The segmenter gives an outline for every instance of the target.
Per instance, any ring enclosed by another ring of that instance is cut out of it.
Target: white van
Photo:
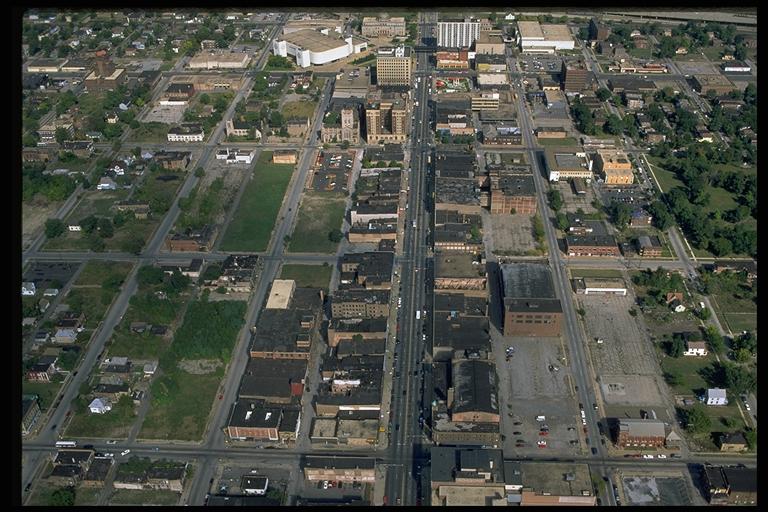
[[[546,420],[546,417],[542,415],[540,415],[536,417],[536,421],[538,422],[542,422]]]

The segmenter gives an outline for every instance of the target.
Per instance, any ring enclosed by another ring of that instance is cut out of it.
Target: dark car
[[[518,426],[522,424],[523,423],[518,421],[513,423],[515,424],[513,425]]]
[[[57,426],[57,424],[53,424],[55,425],[52,425],[51,430],[55,430]]]
[[[397,431],[399,431],[399,424],[396,424],[395,429]]]
[[[592,455],[596,455],[597,453],[597,449],[594,447],[592,447],[591,450]]]
[[[92,449],[95,447],[91,444],[85,444],[87,445],[83,445],[83,449]]]
[[[522,433],[518,431],[514,432],[513,431],[513,435],[522,435]]]
[[[25,488],[25,492],[30,490],[32,485],[32,482],[30,482],[30,484],[29,482]]]

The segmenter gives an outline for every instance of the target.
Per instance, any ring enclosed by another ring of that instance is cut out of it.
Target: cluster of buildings
[[[257,255],[229,255],[221,264],[215,278],[203,280],[202,289],[208,289],[212,291],[219,291],[223,288],[226,293],[250,293],[258,276],[260,264]],[[200,260],[193,260],[193,265]]]

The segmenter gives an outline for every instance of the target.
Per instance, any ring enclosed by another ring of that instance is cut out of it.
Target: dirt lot
[[[144,117],[143,122],[158,122],[166,124],[174,124],[180,122],[187,107],[186,105],[162,105],[156,104]]]
[[[663,399],[658,389],[656,377],[636,375],[600,375],[600,387],[603,393],[603,398],[606,403],[612,405],[629,405],[636,406],[656,404],[663,404]]]
[[[216,370],[217,367],[222,365],[221,361],[215,360],[198,359],[200,360],[183,360],[178,363],[178,367],[187,372],[192,374],[201,375],[212,373]]]
[[[675,64],[679,69],[681,73],[690,75],[699,74],[718,74],[719,70],[715,68],[712,64],[703,60],[702,61],[688,62],[675,62]]]
[[[584,318],[586,327],[588,344],[597,374],[622,375],[656,375],[660,373],[651,342],[633,317],[628,312],[633,306],[633,297],[588,295],[577,297],[578,307],[584,309],[586,313]],[[596,337],[604,340],[603,344],[597,344]]]
[[[567,213],[575,213],[580,207],[586,215],[597,211],[591,204],[595,198],[595,194],[590,185],[586,186],[587,190],[586,194],[578,195],[574,193],[573,185],[567,181],[560,181],[549,184],[553,189],[559,191],[563,200],[563,211]]]
[[[532,232],[531,217],[526,215],[514,215],[494,214],[490,215],[491,227],[490,231],[492,240],[492,251],[497,254],[508,255],[524,255],[530,251],[534,251],[536,247]]]
[[[572,393],[570,369],[562,365],[563,347],[559,338],[505,338],[493,327],[491,334],[493,348],[493,356],[499,380],[499,402],[502,432],[506,438],[503,442],[504,451],[522,456],[539,455],[544,451],[560,455],[573,455],[579,453],[577,422],[578,414]],[[505,348],[512,345],[516,350],[509,363],[505,359]],[[540,425],[549,425],[549,434],[545,436],[539,434]],[[547,440],[547,448],[540,448],[536,445],[538,440]],[[538,415],[546,415],[546,420],[540,423],[535,420]],[[519,439],[524,441],[525,445],[520,447],[515,446]],[[559,369],[549,370],[549,364]],[[569,444],[574,439],[577,444]]]
[[[29,204],[24,204],[22,208],[22,248],[24,249],[33,242],[33,238],[37,230],[41,229],[48,218],[51,218],[63,202],[49,202],[45,200],[40,201],[34,201]]]

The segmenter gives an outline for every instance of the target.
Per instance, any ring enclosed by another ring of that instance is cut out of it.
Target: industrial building
[[[627,185],[634,183],[634,176],[632,170],[632,165],[626,153],[621,150],[613,150],[603,149],[596,151],[596,156],[595,160],[598,172],[602,172],[604,181],[606,185]]]
[[[413,70],[413,61],[411,47],[398,46],[400,47],[382,47],[378,49],[377,54],[376,68],[378,85],[385,86],[407,86],[410,84]]]
[[[619,418],[619,429],[617,439],[617,445],[622,448],[651,447],[661,447],[665,445],[666,439],[666,434],[664,422],[652,419],[631,419]]]
[[[273,41],[272,51],[276,55],[284,57],[295,56],[297,65],[304,68],[314,65],[320,65],[348,57],[353,54],[359,53],[367,48],[367,41],[351,36],[344,39],[336,38],[311,29],[304,29],[289,33],[285,33]]]
[[[707,94],[709,90],[714,90],[717,95],[727,94],[738,88],[727,78],[720,74],[697,74],[692,77],[693,89],[701,94]]]
[[[170,129],[167,134],[167,140],[170,142],[201,142],[204,140],[205,134],[201,125],[191,123],[193,124],[184,124]]]
[[[517,21],[517,43],[523,53],[543,53],[552,54],[557,50],[570,50],[574,49],[574,41],[566,24],[541,24],[537,21]]]
[[[546,264],[517,262],[512,264],[505,264],[500,266],[502,279],[504,302],[504,336],[540,336],[555,337],[560,335],[563,312],[560,300],[556,298],[550,270]]]
[[[499,32],[481,31],[477,37],[475,44],[475,49],[476,55],[504,55],[505,51],[505,44],[500,33]]]
[[[434,290],[441,290],[447,293],[459,293],[476,296],[486,296],[487,275],[485,265],[481,264],[473,255],[457,253],[446,254],[442,253],[434,257]]]
[[[573,152],[569,150],[559,150],[555,148],[547,148],[545,152],[549,178],[549,181],[556,182],[561,179],[580,178],[591,180],[592,176],[592,160],[590,160],[585,152]]]
[[[469,53],[465,48],[460,50],[452,51],[439,51],[435,53],[436,65],[436,69],[445,69],[464,70],[469,69]]]
[[[491,449],[440,447],[431,447],[430,459],[431,463],[431,501],[433,505],[466,507],[471,506],[490,506],[495,504],[506,505],[503,455],[501,450]]]
[[[515,214],[532,215],[536,213],[537,209],[536,195],[533,176],[529,175],[513,175],[497,178],[491,178],[490,201],[490,210],[492,214]]]
[[[621,256],[615,236],[609,235],[595,235],[591,234],[580,236],[565,236],[566,255],[579,257],[584,256]]]
[[[577,278],[573,280],[573,289],[578,294],[588,295],[601,294],[610,294],[624,296],[628,293],[626,285],[622,279],[598,278]]]

